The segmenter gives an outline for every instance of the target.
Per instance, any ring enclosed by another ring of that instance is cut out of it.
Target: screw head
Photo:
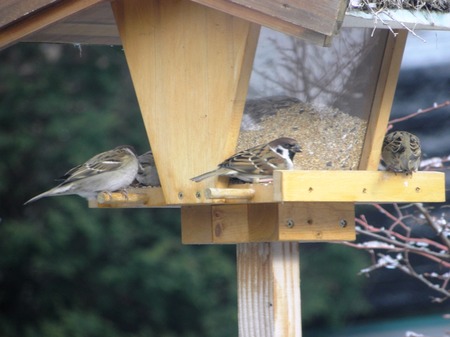
[[[348,223],[347,224],[347,220],[343,219],[342,218],[339,222],[339,226],[342,228],[345,228],[346,227]]]
[[[286,226],[289,228],[293,228],[295,224],[295,223],[293,219],[288,219],[286,222]]]

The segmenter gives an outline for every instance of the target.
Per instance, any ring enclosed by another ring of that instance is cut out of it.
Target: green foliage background
[[[235,246],[182,246],[180,240],[180,215],[178,209],[89,209],[84,199],[74,196],[43,199],[24,208],[23,203],[31,197],[52,187],[55,179],[69,169],[96,154],[122,144],[131,144],[141,153],[148,149],[148,143],[122,50],[117,47],[80,47],[65,45],[32,45],[20,44],[0,52],[0,336],[56,337],[207,336],[214,337],[237,336]],[[303,312],[304,325],[341,325],[344,319],[364,314],[369,309],[361,294],[363,278],[355,276],[365,260],[358,252],[337,245],[309,244],[301,247]]]

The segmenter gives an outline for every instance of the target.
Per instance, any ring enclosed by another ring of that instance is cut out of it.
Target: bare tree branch
[[[436,233],[441,239],[445,244],[447,247],[447,251],[449,251],[450,249],[450,241],[445,232],[445,228],[441,226],[432,218],[430,214],[423,205],[419,203],[414,203],[415,207],[423,214],[429,225],[429,226],[433,228]]]
[[[407,120],[418,116],[419,115],[426,113],[431,112],[436,110],[450,105],[450,101],[449,100],[439,104],[436,103],[431,107],[424,109],[420,109],[416,112],[400,118],[394,119],[390,121],[389,122],[388,130],[391,129],[393,124]]]
[[[381,268],[397,269],[421,282],[438,293],[441,296],[432,298],[434,302],[443,302],[450,298],[450,244],[449,240],[450,228],[445,219],[438,219],[430,214],[429,210],[421,204],[412,204],[419,212],[419,216],[407,212],[411,207],[401,207],[394,203],[394,212],[391,212],[381,205],[374,202],[373,206],[392,223],[386,227],[371,225],[364,215],[356,218],[356,232],[363,241],[358,243],[344,242],[343,244],[358,249],[367,251],[372,257],[372,265],[362,270],[360,274],[367,274]],[[406,223],[405,220],[417,224],[421,224],[425,218],[424,224],[432,228],[438,239],[419,237],[413,235],[411,223]],[[410,258],[411,253],[420,256],[435,264],[435,271],[419,273]]]

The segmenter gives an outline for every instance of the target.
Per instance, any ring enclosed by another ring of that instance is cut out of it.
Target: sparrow
[[[138,158],[140,166],[137,174],[136,179],[140,185],[147,186],[161,186],[158,173],[155,164],[154,158],[151,150],[139,156]]]
[[[38,195],[27,201],[24,205],[45,197],[65,195],[73,195],[75,194],[88,199],[95,199],[99,192],[110,192],[123,189],[129,186],[134,179],[138,172],[139,163],[133,147],[127,145],[123,145],[115,148],[115,149],[98,154],[90,159],[86,162],[71,169],[62,177],[58,180],[64,180],[59,185],[43,193]]]
[[[421,159],[421,147],[419,138],[411,133],[404,131],[395,131],[386,135],[383,142],[382,151],[382,158],[386,165],[388,170],[396,172],[400,172],[408,174],[418,170]]]
[[[252,182],[269,181],[273,179],[273,170],[290,170],[294,168],[293,159],[296,153],[301,152],[301,147],[295,139],[283,137],[274,140],[266,144],[259,145],[249,149],[241,151],[219,164],[217,169],[192,178],[193,181],[198,182],[210,177],[219,176],[226,176],[239,179],[245,182]]]

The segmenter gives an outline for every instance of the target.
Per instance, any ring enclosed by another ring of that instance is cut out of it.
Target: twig
[[[379,246],[369,248],[374,249],[372,248],[381,249],[386,249],[392,251],[410,251],[418,255],[423,256],[440,264],[445,267],[450,268],[450,262],[444,261],[449,258],[441,253],[435,252],[425,248],[418,248],[406,243],[395,240],[389,238],[367,230],[356,229],[357,233],[360,234],[366,235],[378,240],[377,242],[382,244]],[[351,246],[355,248],[362,249],[368,249],[362,244],[351,244],[344,242],[345,245]],[[389,243],[389,246],[383,246],[383,243]]]
[[[415,207],[422,213],[427,221],[427,222],[433,229],[440,238],[445,244],[447,247],[447,251],[449,251],[450,249],[450,242],[449,238],[445,235],[445,233],[441,227],[432,219],[428,211],[424,208],[422,204],[418,203],[414,203]]]
[[[442,302],[450,298],[450,241],[445,232],[446,224],[442,226],[431,215],[428,209],[421,204],[412,204],[401,207],[397,204],[393,204],[394,212],[389,211],[381,205],[375,203],[371,205],[392,222],[387,228],[372,226],[364,215],[355,218],[357,237],[365,236],[365,241],[358,243],[345,242],[341,244],[358,249],[367,251],[372,259],[371,265],[360,272],[364,275],[381,268],[398,269],[404,273],[416,279],[440,294],[440,297],[433,297],[433,302]],[[418,222],[420,218],[410,213],[404,212],[411,207],[416,208],[419,212],[425,220],[437,234],[442,243],[426,238],[417,238],[412,236],[412,228],[403,220],[408,219]],[[442,273],[432,272],[420,273],[416,271],[410,259],[411,254],[419,255],[437,264],[438,269],[447,269]]]
[[[389,120],[389,125],[390,125],[410,119],[422,114],[426,113],[445,107],[450,105],[450,101],[446,101],[440,104],[436,104],[431,107],[424,109],[420,109],[416,112],[400,118],[394,119],[390,121]]]

